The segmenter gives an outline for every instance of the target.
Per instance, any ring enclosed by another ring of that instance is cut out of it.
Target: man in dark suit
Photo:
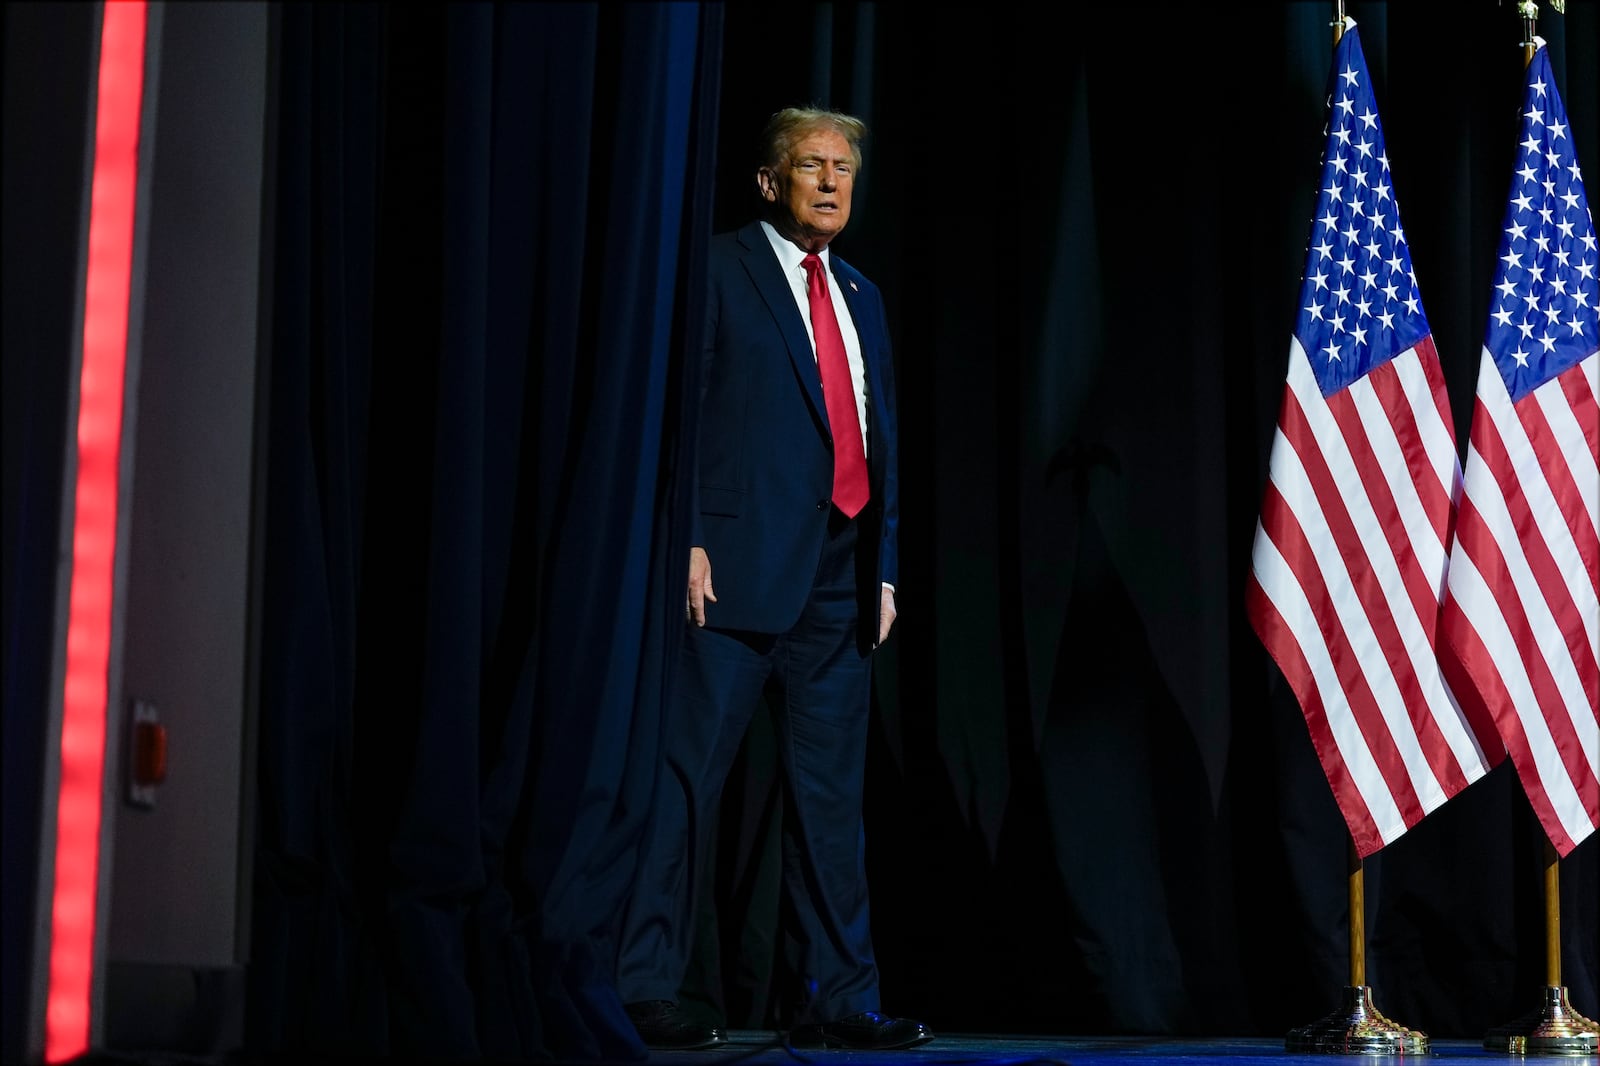
[[[658,1050],[709,1047],[725,1042],[725,1033],[681,1011],[676,1000],[691,950],[693,904],[725,777],[764,691],[771,691],[785,799],[782,908],[797,1005],[788,1038],[795,1047],[912,1048],[933,1038],[924,1024],[880,1013],[878,974],[871,940],[861,811],[874,649],[888,637],[896,612],[898,498],[894,380],[884,304],[877,287],[827,249],[848,222],[866,126],[856,117],[818,109],[786,109],[768,120],[756,180],[763,207],[761,220],[714,239],[708,262],[708,304],[698,429],[697,492],[686,609],[689,618],[649,841],[620,939],[618,989],[645,1044]]]

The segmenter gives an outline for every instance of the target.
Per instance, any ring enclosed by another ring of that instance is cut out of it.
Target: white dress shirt
[[[866,409],[866,389],[864,363],[859,339],[848,307],[831,272],[829,253],[825,247],[818,255],[825,269],[829,293],[844,342],[850,368],[859,426],[862,434],[864,453],[869,455]],[[810,303],[807,272],[802,264],[807,253],[785,238],[768,222],[762,220],[761,225],[783,269],[811,341],[814,361],[816,357],[815,338],[810,316]]]

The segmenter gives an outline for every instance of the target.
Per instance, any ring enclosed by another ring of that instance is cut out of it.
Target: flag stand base
[[[1388,1055],[1428,1054],[1430,1040],[1424,1033],[1401,1026],[1382,1015],[1372,1004],[1370,985],[1345,986],[1340,1009],[1310,1025],[1290,1030],[1285,1042],[1286,1051],[1300,1053]]]
[[[1490,1030],[1483,1042],[1487,1050],[1519,1054],[1594,1055],[1600,1047],[1600,1025],[1575,1011],[1570,1005],[1566,986],[1546,986],[1543,990],[1544,1003],[1541,1008],[1507,1025]]]

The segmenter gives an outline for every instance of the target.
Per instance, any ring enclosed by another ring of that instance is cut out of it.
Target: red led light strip
[[[120,450],[127,348],[147,13],[145,0],[109,0],[104,5],[99,62],[79,396],[71,582],[65,666],[45,1044],[45,1060],[59,1063],[88,1051],[95,948],[115,550],[118,524]]]

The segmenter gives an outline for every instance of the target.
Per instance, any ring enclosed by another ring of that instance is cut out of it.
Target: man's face
[[[810,251],[818,251],[843,229],[849,220],[855,170],[849,143],[843,135],[830,130],[820,130],[809,134],[796,143],[787,162],[775,169],[764,167],[758,171],[757,178],[763,197],[781,210],[775,225],[788,238]]]

